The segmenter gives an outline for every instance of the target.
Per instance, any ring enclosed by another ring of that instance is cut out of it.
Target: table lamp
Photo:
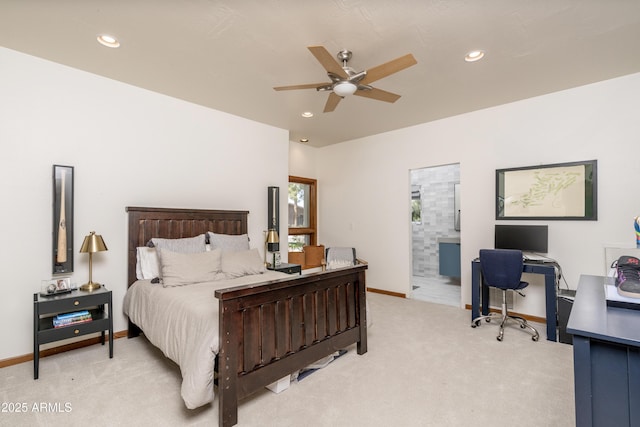
[[[101,235],[96,235],[95,231],[91,231],[89,235],[85,236],[84,240],[79,252],[82,253],[89,253],[89,281],[81,286],[80,285],[80,290],[87,291],[92,291],[96,289],[100,288],[101,284],[92,282],[92,256],[94,252],[108,251],[107,247]]]

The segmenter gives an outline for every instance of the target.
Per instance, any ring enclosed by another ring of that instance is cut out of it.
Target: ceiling
[[[310,146],[328,145],[629,74],[640,72],[640,0],[342,0],[320,1],[284,0],[117,0],[109,2],[93,0],[0,0],[0,46],[26,53],[160,93],[289,130],[291,141],[308,138]],[[326,72],[306,47],[320,44],[333,54],[345,48],[354,52],[349,65],[358,71],[376,66],[411,52],[418,64],[371,84],[376,88],[402,95],[394,104],[352,95],[342,100],[334,112],[322,113],[328,94],[312,89],[276,92],[272,87],[329,81]],[[122,45],[117,49],[106,48],[96,42],[97,33],[116,35]],[[481,62],[465,63],[465,53],[478,48],[487,52]],[[312,119],[300,116],[304,110],[314,112]]]

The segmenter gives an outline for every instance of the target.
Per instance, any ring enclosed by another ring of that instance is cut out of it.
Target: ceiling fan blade
[[[331,91],[328,98],[324,108],[323,112],[333,112],[342,98],[334,93],[332,92]]]
[[[308,89],[316,89],[319,87],[323,87],[331,84],[332,83],[323,82],[321,83],[306,84],[274,87],[273,89],[277,91],[287,90]]]
[[[320,63],[324,67],[327,72],[333,73],[345,79],[349,77],[338,61],[322,46],[309,46],[308,48],[314,56]]]
[[[393,103],[398,100],[402,96],[389,92],[379,89],[373,88],[369,90],[358,90],[353,94],[355,95],[377,100],[386,102]]]
[[[364,84],[368,84],[383,78],[407,68],[418,63],[412,54],[408,54],[367,70],[365,78],[359,83]]]

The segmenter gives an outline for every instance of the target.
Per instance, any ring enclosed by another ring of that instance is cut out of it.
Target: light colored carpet
[[[470,328],[470,312],[455,307],[368,293],[372,323],[369,332],[369,352],[359,357],[353,345],[345,355],[279,394],[264,390],[239,404],[239,426],[471,426],[575,426],[572,349],[570,345],[545,341],[543,325],[537,325],[542,340],[534,343],[528,334],[514,328],[507,329],[503,343],[496,340],[497,326],[485,323],[479,328]],[[180,397],[180,370],[141,336],[134,339],[119,339],[114,342],[114,359],[108,359],[108,347],[97,345],[41,359],[39,380],[33,381],[32,362],[0,369],[1,396],[4,403],[25,404],[26,412],[0,412],[0,426],[176,426],[217,424],[217,402],[195,410],[186,409]]]

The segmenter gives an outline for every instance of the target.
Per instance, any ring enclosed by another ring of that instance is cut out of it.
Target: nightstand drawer
[[[299,264],[295,264],[283,263],[279,265],[278,265],[274,268],[273,266],[269,266],[268,269],[289,274],[301,274],[301,265]]]
[[[86,307],[102,305],[109,303],[110,295],[109,293],[102,293],[92,294],[87,292],[77,291],[73,291],[72,293],[64,298],[54,297],[50,299],[41,298],[38,307],[39,315],[54,313],[71,312],[76,311],[81,307]]]
[[[45,329],[38,332],[38,338],[39,344],[42,344],[92,333],[101,332],[109,329],[109,319],[105,318],[100,318],[89,322],[76,324],[58,328]]]
[[[291,266],[283,268],[280,268],[277,270],[285,273],[290,274],[300,273],[301,271],[301,266],[299,265],[295,265],[297,266]]]

